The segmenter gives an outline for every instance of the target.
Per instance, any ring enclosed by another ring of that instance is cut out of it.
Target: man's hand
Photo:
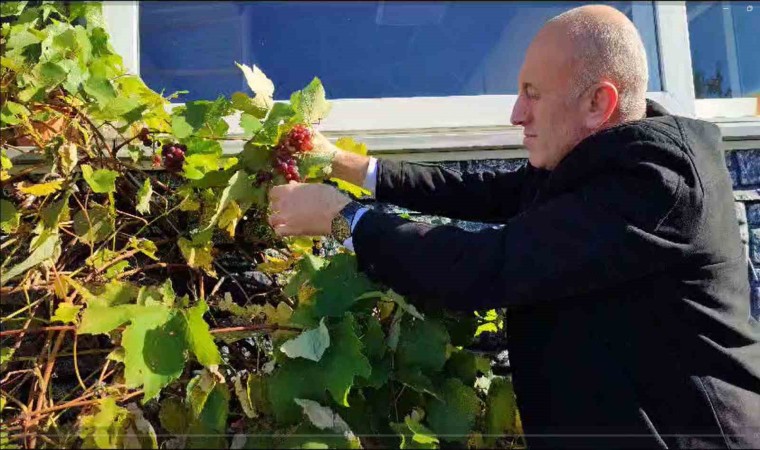
[[[369,157],[342,150],[332,143],[317,130],[313,130],[313,135],[312,140],[314,147],[312,151],[321,154],[330,154],[332,161],[332,177],[341,179],[359,186],[363,186],[369,163]]]
[[[292,182],[286,185],[275,186],[269,192],[270,207],[272,212],[268,220],[277,235],[282,236],[314,236],[329,235],[331,231],[331,222],[344,206],[350,202],[350,198],[340,192],[332,186],[324,184],[308,184]]]

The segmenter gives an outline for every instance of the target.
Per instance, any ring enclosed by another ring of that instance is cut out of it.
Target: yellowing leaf
[[[149,214],[150,210],[150,202],[153,191],[151,186],[150,179],[146,178],[142,187],[138,190],[137,195],[137,201],[136,210],[142,214]]]
[[[7,155],[5,149],[0,150],[0,169],[7,170],[9,170],[13,165],[11,160]]]
[[[66,298],[69,290],[68,277],[63,275],[55,277],[53,284],[54,292],[55,296],[62,300]]]
[[[269,303],[265,304],[263,309],[267,319],[267,322],[279,325],[287,325],[290,321],[291,317],[293,313],[293,309],[285,302],[280,302],[276,308]]]
[[[266,261],[257,265],[257,269],[265,273],[270,274],[278,273],[282,272],[290,267],[292,262],[291,260],[272,257],[267,256]]]
[[[220,216],[217,224],[219,228],[224,229],[231,238],[234,238],[235,234],[235,229],[240,218],[242,217],[243,213],[240,207],[236,201],[231,201],[222,212]]]
[[[78,161],[78,157],[77,146],[72,143],[65,143],[58,149],[59,163],[61,168],[62,174],[67,176],[71,174]]]
[[[248,84],[251,89],[257,96],[253,99],[255,103],[260,103],[268,109],[272,107],[273,103],[273,94],[275,89],[274,84],[257,66],[249,67],[243,64],[239,64],[236,62],[235,64],[242,70]]]
[[[299,305],[306,305],[312,303],[315,295],[317,291],[312,285],[308,283],[304,283],[298,290],[297,298],[298,298]]]
[[[73,323],[76,321],[76,317],[79,311],[82,307],[82,305],[74,305],[70,303],[60,303],[57,308],[55,314],[50,318],[51,322],[59,321],[65,323]]]
[[[353,137],[341,137],[335,142],[335,146],[343,150],[361,155],[367,155],[367,148],[366,144],[359,142],[354,141]]]
[[[24,182],[20,183],[19,188],[20,191],[27,194],[37,196],[45,196],[51,194],[60,190],[63,182],[63,180],[57,180],[49,182],[31,185],[26,185]]]
[[[306,253],[311,254],[313,245],[313,238],[308,236],[298,236],[292,237],[285,238],[286,241],[290,250],[295,254],[301,255]]]
[[[210,243],[208,243],[202,246],[194,246],[192,242],[184,238],[179,238],[178,244],[183,255],[191,267],[203,269],[207,273],[212,276],[216,277],[216,273],[212,266],[213,258],[211,253],[212,247]]]

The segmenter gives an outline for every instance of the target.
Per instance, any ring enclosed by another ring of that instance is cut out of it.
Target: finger
[[[274,213],[269,216],[268,219],[269,224],[274,227],[279,226],[280,226],[287,223],[287,219],[286,218],[283,214],[279,213]]]
[[[290,226],[286,224],[282,224],[284,225],[280,225],[273,227],[274,229],[275,234],[281,237],[289,236],[294,235],[296,234],[294,229]]]

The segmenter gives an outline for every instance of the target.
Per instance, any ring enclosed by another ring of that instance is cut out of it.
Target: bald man
[[[530,44],[519,77],[519,93],[510,121],[523,127],[530,162],[515,172],[462,173],[435,166],[378,160],[339,151],[319,134],[319,151],[335,153],[334,176],[368,187],[378,199],[432,215],[504,224],[502,228],[470,232],[450,226],[428,226],[365,208],[326,184],[291,184],[272,188],[270,223],[279,235],[331,235],[355,250],[360,267],[368,276],[428,305],[463,310],[508,307],[506,327],[516,395],[529,447],[760,447],[760,328],[751,316],[746,261],[734,212],[731,182],[720,151],[720,130],[710,123],[674,116],[645,98],[648,71],[644,47],[634,25],[616,9],[604,6],[583,6],[549,20]]]

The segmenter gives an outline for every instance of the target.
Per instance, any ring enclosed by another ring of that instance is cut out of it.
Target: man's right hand
[[[363,186],[365,179],[369,163],[369,157],[342,150],[336,146],[317,130],[313,130],[313,135],[312,140],[314,147],[311,151],[321,154],[328,154],[332,155],[332,177],[341,179],[359,186]]]

